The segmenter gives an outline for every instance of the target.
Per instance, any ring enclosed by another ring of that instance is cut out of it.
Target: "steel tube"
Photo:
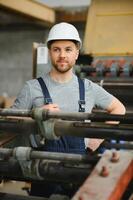
[[[96,164],[97,160],[98,162],[99,157],[97,156],[84,155],[76,154],[59,153],[51,152],[47,152],[35,151],[31,151],[31,153],[30,158],[33,159],[44,159],[53,160],[57,160],[65,162],[67,162],[72,163],[70,162],[77,163],[89,163]]]
[[[22,133],[20,134],[24,133],[29,134],[37,132],[37,123],[35,122],[36,121],[29,118],[26,119],[22,118],[4,118],[2,119],[1,117],[0,122],[0,131],[4,132],[15,133]]]
[[[106,142],[107,141],[103,142],[104,143],[100,146],[107,149],[113,149],[111,148],[115,149],[113,148],[118,149],[122,149],[133,150],[133,144],[127,143],[114,143]]]
[[[35,151],[31,149],[30,154],[29,156],[31,160],[34,159],[41,159],[61,161],[65,162],[82,163],[89,163],[96,164],[98,162],[99,158],[99,157],[95,155],[96,156],[85,155],[77,154],[73,154],[61,153],[41,151]],[[17,147],[12,149],[8,148],[0,148],[0,160],[2,160],[7,159],[14,156],[14,149],[18,148]],[[21,160],[22,158],[20,157],[19,159]]]
[[[46,120],[52,118],[67,120],[70,120],[75,121],[73,120],[80,121],[78,120],[82,121],[87,120],[103,122],[104,121],[119,121],[120,123],[124,123],[133,124],[133,113],[127,113],[124,115],[109,114],[107,113],[101,112],[87,113],[73,112],[69,113],[65,112],[53,112],[46,110],[42,110],[42,116],[43,120]],[[17,116],[26,117],[30,117],[34,118],[34,109],[32,110],[20,110],[14,109],[16,110],[10,109],[0,109],[0,116]]]
[[[91,113],[79,113],[81,112],[74,113],[58,112],[51,112],[45,113],[45,111],[43,111],[43,117],[44,121],[47,117],[47,119],[52,118],[67,120],[69,120],[70,122],[70,120],[74,121],[74,120],[78,121],[91,120],[92,122],[96,121],[100,122],[109,121],[120,121],[118,122],[123,123],[127,124],[125,123],[133,124],[133,114],[131,113],[130,113],[123,115],[117,115],[105,113],[100,112],[89,114]]]
[[[93,166],[89,164],[80,164],[82,165],[76,164],[78,165],[72,164],[74,165],[68,164],[70,165],[57,161],[40,160],[40,162],[38,162],[38,166],[33,160],[31,166],[32,166],[31,170],[31,174],[30,177],[25,175],[23,175],[20,165],[20,164],[17,160],[13,159],[7,159],[9,160],[0,161],[0,177],[1,175],[4,180],[4,178],[7,179],[25,181],[35,181],[33,180],[40,181],[44,181],[42,180],[48,181],[68,183],[74,183],[78,184],[83,182],[87,176],[91,173],[92,169]],[[37,174],[43,178],[41,180],[36,177],[35,179],[34,172],[32,176],[32,172],[33,168],[34,170],[36,169],[37,170]],[[79,175],[80,173],[80,177]]]
[[[95,123],[90,123],[75,121],[57,120],[54,126],[55,134],[58,138],[58,136],[68,135],[81,137],[94,138],[114,139],[120,139],[128,141],[133,141],[133,126],[125,126],[121,124],[119,125],[108,125],[104,124],[100,126]],[[15,133],[23,134],[23,133],[27,134],[36,133],[38,132],[38,127],[37,123],[33,120],[21,119],[15,119],[11,120],[7,119],[8,120],[0,120],[0,130],[4,132]]]
[[[6,109],[0,109],[0,115],[3,116],[16,116],[27,117],[31,117],[32,113],[31,115],[31,110],[22,109],[24,110],[20,109],[12,109],[8,108],[10,109],[6,108],[8,109],[4,108]]]
[[[113,127],[109,126],[110,127],[104,126],[106,127],[98,126],[92,127],[91,125],[81,122],[63,121],[60,120],[55,123],[55,134],[58,136],[68,135],[80,137],[91,138],[96,138],[113,139],[117,139],[129,141],[133,141],[133,132],[132,130],[120,129],[120,128],[116,126]]]
[[[83,182],[87,176],[91,173],[93,167],[91,165],[81,164],[81,166],[79,165],[70,165],[72,164],[66,165],[61,162],[53,163],[55,162],[49,162],[49,163],[42,160],[39,165],[39,172],[42,178],[43,176],[45,180],[56,181],[67,183],[72,183],[79,184],[83,183]]]

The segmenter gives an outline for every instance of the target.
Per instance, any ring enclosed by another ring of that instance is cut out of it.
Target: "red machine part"
[[[105,152],[96,166],[90,175],[76,193],[72,199],[73,200],[120,200],[128,185],[133,178],[133,157],[132,152],[124,151],[119,151],[115,152],[109,151],[105,151]]]
[[[88,75],[92,77],[100,77],[98,76],[103,77],[101,76],[106,77],[129,77],[133,76],[133,61],[127,61],[123,58],[117,60],[111,59],[103,60],[97,59],[93,61],[91,65],[92,69],[91,70],[93,71],[88,72]]]

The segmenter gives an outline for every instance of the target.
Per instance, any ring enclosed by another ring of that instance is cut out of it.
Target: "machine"
[[[34,181],[46,181],[59,182],[68,187],[74,187],[78,190],[72,198],[72,200],[77,200],[81,199],[85,200],[94,199],[112,200],[119,199],[123,200],[132,198],[133,161],[133,153],[132,155],[133,145],[132,143],[133,139],[133,114],[129,113],[124,116],[118,115],[110,115],[106,113],[96,112],[91,114],[87,113],[75,113],[51,112],[38,108],[31,111],[27,110],[22,110],[0,109],[0,129],[1,133],[5,133],[16,134],[16,135],[13,145],[8,141],[8,143],[4,144],[4,148],[0,148],[0,173],[1,179],[17,180],[29,182]],[[60,136],[65,135],[75,135],[75,132],[77,137],[100,138],[104,138],[106,142],[105,143],[106,151],[102,154],[98,152],[96,153],[91,152],[87,155],[70,154],[64,153],[46,152],[38,151],[36,148],[45,142],[45,139],[59,139]],[[33,149],[22,140],[21,141],[21,136],[30,137],[31,135],[36,137],[32,137],[32,144],[36,144]],[[22,198],[29,199],[29,197],[22,197],[15,195],[15,196],[7,194],[0,194],[3,195],[3,199],[24,199]],[[56,195],[53,194],[49,199],[69,199],[68,196]],[[126,142],[122,144],[111,144],[108,139],[123,140]],[[120,124],[114,125],[104,124],[105,120],[120,121]],[[15,143],[17,137],[19,138],[19,142]],[[31,197],[32,199],[38,199],[35,197]],[[113,148],[113,151],[108,149]]]

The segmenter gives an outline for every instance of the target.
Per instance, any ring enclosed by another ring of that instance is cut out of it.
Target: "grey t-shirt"
[[[53,103],[55,103],[59,105],[60,110],[68,112],[78,112],[79,108],[78,102],[79,98],[79,87],[78,83],[77,76],[73,74],[72,78],[69,82],[65,83],[59,83],[53,80],[49,75],[50,74],[46,74],[41,78],[43,78],[45,82],[51,96]],[[34,79],[32,80],[27,81],[23,88],[20,92],[15,101],[12,107],[12,108],[21,109],[31,109],[35,107],[40,107],[44,105],[45,101],[41,88],[38,81]],[[102,87],[95,83],[87,79],[85,79],[85,103],[86,101],[85,107],[85,111],[91,113],[92,109],[96,106],[100,108],[105,109],[108,107],[111,102],[113,98],[113,95],[112,95],[103,89]]]

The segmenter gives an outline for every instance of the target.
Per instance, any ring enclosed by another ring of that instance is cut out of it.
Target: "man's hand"
[[[86,146],[87,147],[93,151],[95,151],[100,145],[104,140],[104,139],[88,138],[85,138],[85,142]]]
[[[59,111],[60,111],[60,109],[58,105],[56,104],[47,104],[42,107],[43,108],[53,112],[56,111],[54,112]]]

